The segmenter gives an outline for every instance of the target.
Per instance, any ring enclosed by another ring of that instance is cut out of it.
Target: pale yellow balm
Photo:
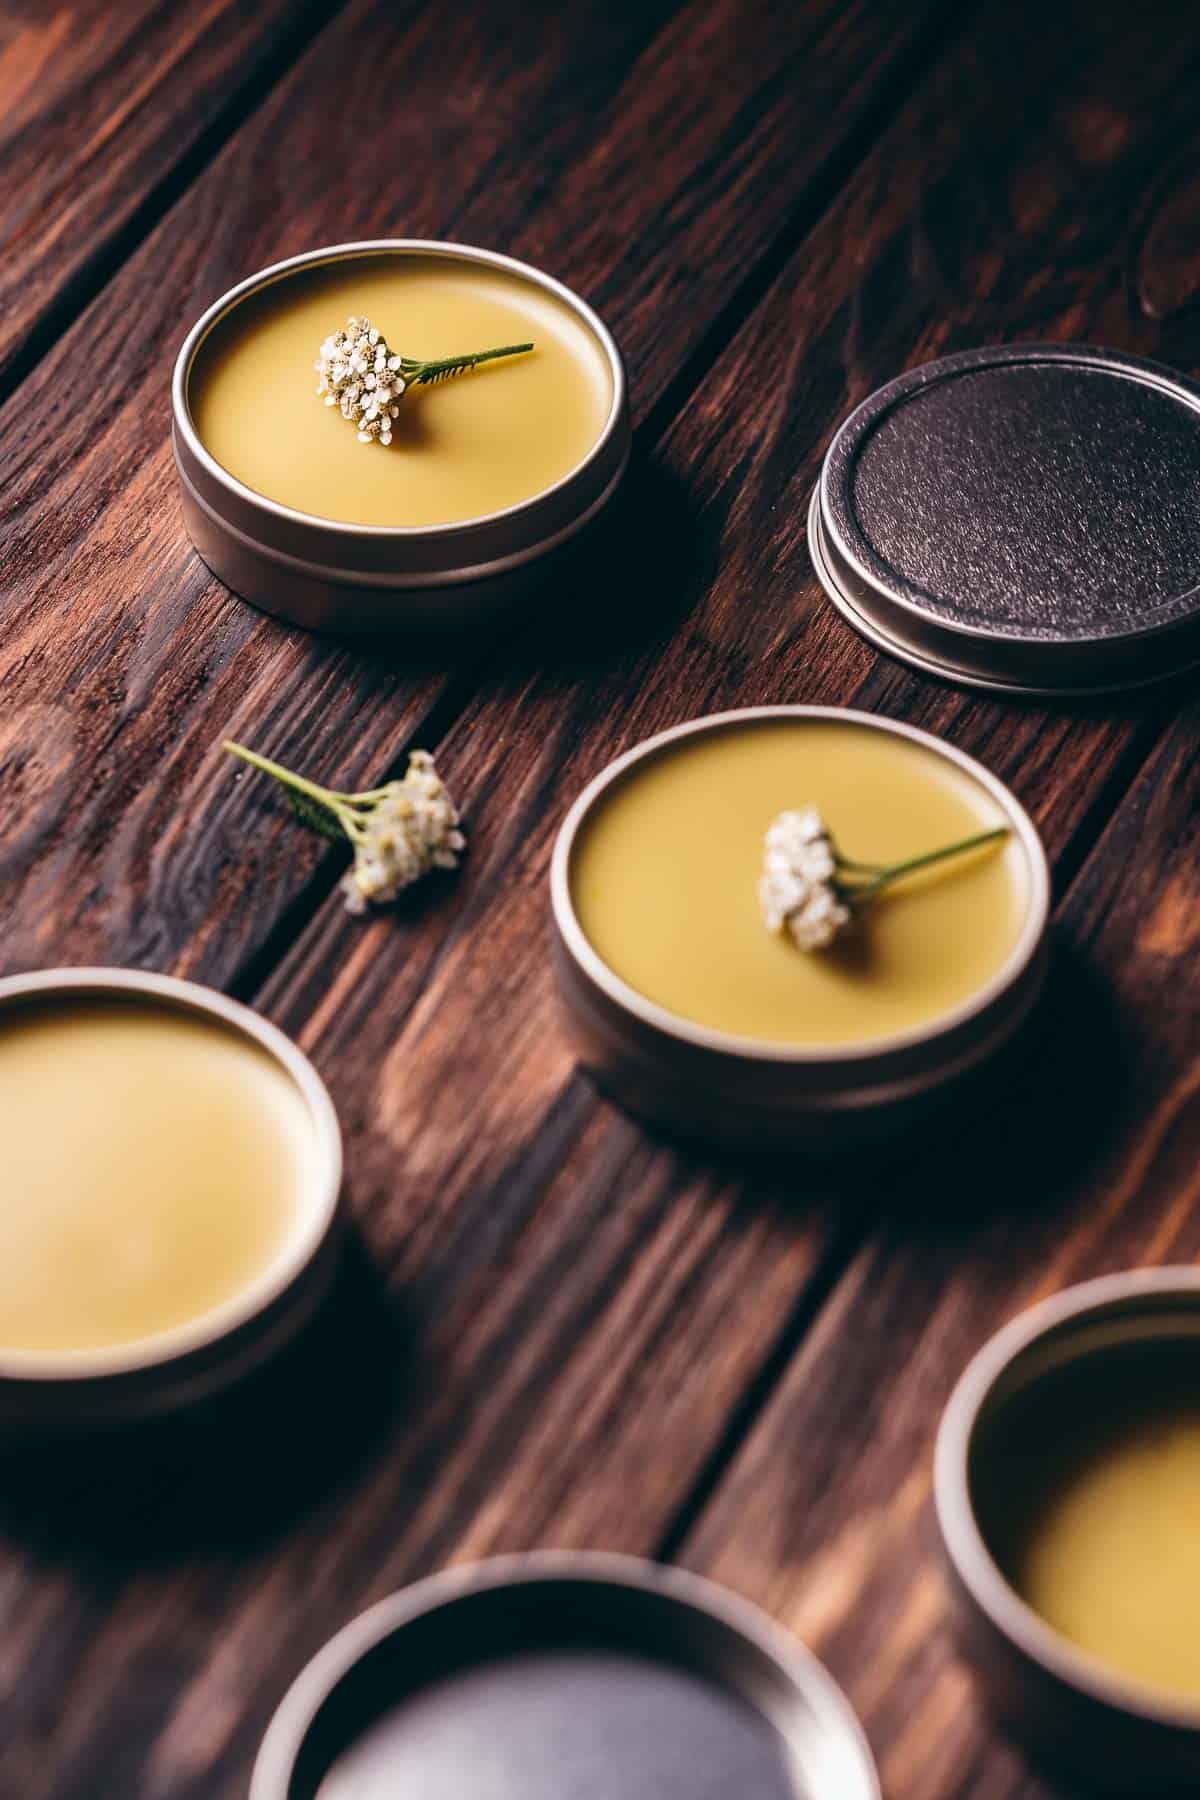
[[[221,466],[252,490],[294,510],[344,523],[384,527],[423,527],[477,519],[534,498],[577,469],[601,436],[613,403],[612,378],[604,349],[579,315],[551,292],[516,274],[482,263],[432,254],[363,254],[285,276],[236,305],[206,336],[192,366],[187,390],[200,441]],[[365,314],[397,354],[428,360],[531,340],[533,352],[494,362],[438,385],[411,387],[401,400],[390,445],[360,443],[354,427],[318,397],[315,365],[322,343],[351,318]]]
[[[570,878],[572,902],[585,935],[607,966],[637,992],[686,1021],[736,1036],[797,1047],[867,1043],[932,1022],[979,994],[1011,958],[1027,915],[1029,877],[1022,850],[1012,839],[905,879],[873,901],[853,928],[826,949],[808,952],[765,926],[758,893],[766,832],[779,813],[814,805],[846,856],[875,863],[899,861],[1005,823],[995,801],[965,769],[917,743],[852,722],[796,720],[744,723],[686,738],[638,764],[603,795],[583,824],[574,848]]]
[[[0,1014],[0,1356],[9,1351],[90,1351],[132,1343],[196,1321],[238,1295],[274,1264],[309,1204],[316,1134],[303,1095],[267,1052],[230,1028],[165,1005],[135,1001],[69,1001],[14,1006]]]
[[[1193,1350],[1173,1369],[1162,1356],[1131,1360],[1126,1371],[1102,1372],[1051,1385],[1052,1396],[1030,1408],[1023,1422],[1016,1402],[1003,1438],[997,1431],[987,1464],[989,1484],[1010,1490],[991,1504],[1009,1515],[1000,1532],[1000,1555],[1016,1588],[1049,1625],[1109,1670],[1175,1699],[1200,1704],[1200,1361]]]

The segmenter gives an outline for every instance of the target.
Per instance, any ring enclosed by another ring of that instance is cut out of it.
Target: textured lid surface
[[[878,391],[851,415],[833,441],[822,473],[812,546],[818,571],[836,605],[881,646],[937,672],[994,685],[1045,691],[1126,685],[1173,672],[1200,658],[1200,389],[1173,373],[1127,356],[1083,347],[1047,345],[981,350],[924,365]]]

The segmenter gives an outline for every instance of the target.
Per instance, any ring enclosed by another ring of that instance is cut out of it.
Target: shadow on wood
[[[890,1167],[884,1210],[906,1236],[950,1242],[969,1238],[995,1219],[1036,1208],[1040,1214],[1052,1209],[1056,1193],[1078,1188],[1090,1163],[1099,1162],[1119,1130],[1124,1072],[1134,1065],[1139,1052],[1107,986],[1078,952],[1058,942],[1045,994],[1027,1031],[1012,1045],[972,1104],[932,1127],[920,1145]]]
[[[603,530],[568,584],[549,590],[532,615],[527,629],[511,647],[510,666],[519,672],[526,667],[577,678],[600,673],[624,657],[644,654],[657,642],[665,643],[711,581],[716,567],[717,531],[697,514],[682,483],[664,464],[641,455],[636,448],[629,470]]]
[[[170,1419],[117,1429],[11,1456],[0,1469],[0,1531],[36,1547],[52,1546],[55,1557],[135,1558],[139,1566],[189,1550],[247,1550],[283,1535],[306,1513],[326,1502],[368,1464],[409,1399],[411,1331],[394,1298],[387,1294],[357,1235],[351,1235],[334,1291],[317,1318],[270,1366],[224,1395]]]

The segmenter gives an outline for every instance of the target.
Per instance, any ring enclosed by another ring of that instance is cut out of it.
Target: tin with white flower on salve
[[[1044,982],[1050,890],[1045,852],[1029,815],[1004,785],[965,753],[913,727],[844,709],[781,705],[725,713],[674,727],[616,759],[577,799],[557,836],[551,874],[554,955],[568,1033],[581,1062],[623,1106],[673,1131],[740,1146],[790,1145],[824,1152],[886,1139],[971,1087],[1030,1017]]]
[[[173,380],[173,442],[187,528],[202,558],[227,585],[257,606],[295,624],[332,633],[439,634],[517,608],[594,539],[629,462],[630,424],[625,372],[617,346],[599,316],[571,290],[538,269],[491,251],[436,241],[401,239],[346,244],[305,253],[257,273],[223,295],[196,323],[179,352]]]
[[[0,980],[0,1349],[0,1444],[164,1415],[219,1392],[281,1350],[317,1312],[335,1280],[341,1241],[341,1140],[332,1102],[311,1064],[283,1033],[253,1012],[211,990],[166,976],[114,969],[63,969]]]

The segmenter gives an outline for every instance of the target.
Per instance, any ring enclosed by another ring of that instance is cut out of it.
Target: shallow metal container
[[[342,1141],[332,1101],[311,1063],[284,1033],[249,1009],[204,986],[153,973],[104,968],[66,968],[0,979],[0,1017],[20,1008],[91,999],[149,1003],[198,1015],[254,1041],[276,1062],[301,1094],[312,1122],[317,1170],[312,1199],[280,1256],[238,1294],[198,1318],[137,1342],[88,1351],[0,1351],[0,1440],[51,1437],[165,1415],[219,1393],[266,1362],[294,1338],[323,1302],[336,1276],[341,1246]]]
[[[1024,808],[1001,782],[962,751],[913,727],[849,709],[809,706],[747,708],[689,722],[655,736],[611,763],[578,797],[558,833],[551,869],[552,950],[568,1036],[583,1067],[626,1109],[671,1132],[741,1149],[796,1148],[819,1155],[867,1148],[900,1135],[955,1099],[965,1099],[1030,1017],[1043,986],[1048,957],[1049,873],[1040,837]],[[791,719],[847,722],[920,744],[966,771],[996,803],[1025,857],[1029,906],[1018,944],[999,974],[970,1001],[919,1029],[856,1046],[790,1048],[737,1037],[691,1023],[650,1001],[616,975],[591,946],[574,911],[570,881],[573,846],[584,819],[606,790],[641,762],[669,750],[683,738],[753,723]]]
[[[870,1749],[850,1707],[824,1668],[797,1641],[741,1598],[692,1574],[619,1555],[548,1553],[502,1558],[442,1574],[381,1602],[335,1636],[299,1676],[275,1714],[254,1768],[249,1800],[368,1800],[406,1793],[428,1800],[560,1800],[571,1794],[652,1795],[678,1800],[703,1792],[745,1793],[761,1800],[880,1800]]]
[[[830,600],[856,630],[884,652],[943,679],[1000,692],[1075,695],[1142,685],[1193,667],[1200,659],[1200,384],[1135,356],[1084,345],[1037,344],[986,348],[953,355],[910,370],[869,396],[842,424],[830,445],[810,507],[808,539],[815,570]]]
[[[1195,1794],[1200,1788],[1200,1707],[1161,1700],[1081,1652],[1037,1615],[1010,1585],[993,1557],[979,1519],[972,1451],[993,1410],[1046,1376],[1122,1347],[1200,1341],[1200,1269],[1181,1267],[1126,1272],[1071,1287],[1016,1317],[981,1349],[960,1378],[942,1418],[935,1455],[936,1512],[955,1620],[964,1649],[974,1663],[983,1694],[999,1720],[1039,1763],[1078,1792],[1121,1795]]]
[[[631,436],[626,377],[618,347],[599,317],[572,290],[531,266],[487,250],[434,240],[398,239],[349,243],[308,252],[266,268],[232,288],[209,308],[190,331],[176,359],[172,388],[173,446],[187,530],[204,562],[234,592],[268,613],[304,628],[337,634],[437,638],[491,620],[530,602],[551,578],[564,576],[574,558],[591,543],[628,464]],[[212,327],[248,296],[303,269],[370,254],[435,256],[501,269],[552,294],[585,324],[607,362],[612,383],[612,405],[601,434],[584,460],[560,481],[519,505],[472,520],[425,527],[393,528],[342,523],[299,512],[260,495],[229,474],[204,448],[192,419],[188,398],[189,374],[198,350]]]

